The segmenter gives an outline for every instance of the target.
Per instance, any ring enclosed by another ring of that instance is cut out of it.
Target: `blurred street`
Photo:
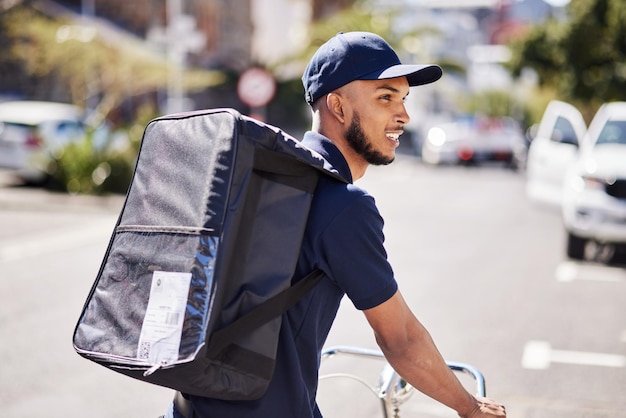
[[[426,167],[411,155],[402,155],[389,167],[371,167],[360,185],[375,196],[386,223],[387,248],[405,298],[431,333],[446,359],[472,364],[485,373],[488,395],[506,404],[511,418],[626,418],[626,318],[623,307],[626,296],[626,269],[568,262],[564,256],[564,233],[558,212],[530,204],[524,193],[524,174],[496,167]],[[39,189],[14,185],[6,174],[0,172],[0,355],[4,361],[0,371],[0,401],[3,417],[20,418],[45,416],[82,417],[155,417],[164,413],[173,392],[122,376],[79,357],[72,348],[72,332],[98,270],[124,197],[101,198],[56,194]],[[326,417],[366,417],[379,406],[374,395],[361,389],[357,382],[334,379],[321,382],[319,404]],[[362,315],[347,302],[342,307],[327,344],[377,348]],[[454,413],[416,396],[401,408],[402,417],[455,417]],[[338,357],[323,365],[322,372],[341,366],[344,372],[356,373],[366,369],[358,359]]]

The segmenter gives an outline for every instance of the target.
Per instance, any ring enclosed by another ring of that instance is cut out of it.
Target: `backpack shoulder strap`
[[[211,357],[216,356],[230,344],[235,338],[246,334],[264,324],[270,320],[281,315],[290,308],[295,305],[297,301],[316,286],[325,274],[321,270],[317,269],[307,275],[296,283],[277,294],[225,327],[213,333],[209,342],[207,356]]]

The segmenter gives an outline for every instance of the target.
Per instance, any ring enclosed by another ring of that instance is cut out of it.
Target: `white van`
[[[527,196],[534,201],[554,207],[560,208],[562,202],[563,184],[566,171],[574,162],[578,155],[578,148],[586,131],[586,124],[580,112],[573,106],[567,103],[559,101],[552,101],[546,108],[536,134],[529,147],[527,158],[526,175],[526,188]]]
[[[528,154],[526,191],[530,199],[551,205],[560,209],[567,236],[566,252],[568,257],[574,259],[588,259],[605,262],[611,259],[616,245],[626,245],[626,102],[616,102],[604,104],[595,115],[588,129],[581,114],[575,107],[561,101],[553,101],[548,106],[541,121],[537,134],[531,143]]]
[[[563,190],[562,212],[564,225],[567,233],[567,254],[572,259],[593,259],[597,261],[609,261],[613,254],[616,244],[626,244],[626,102],[611,102],[603,105],[595,115],[583,139],[576,161],[566,172]]]

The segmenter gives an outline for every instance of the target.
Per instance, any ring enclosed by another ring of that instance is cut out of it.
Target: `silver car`
[[[424,162],[433,165],[456,164],[480,164],[486,162],[502,162],[513,168],[520,168],[525,161],[526,145],[525,139],[522,129],[516,121],[508,117],[489,117],[467,116],[458,118],[451,122],[438,124],[429,130],[422,146],[421,154]]]
[[[40,182],[46,178],[54,153],[60,152],[67,143],[84,137],[85,133],[84,112],[79,107],[65,103],[32,101],[11,101],[0,103],[0,168],[7,169],[11,171],[20,178],[28,182]]]

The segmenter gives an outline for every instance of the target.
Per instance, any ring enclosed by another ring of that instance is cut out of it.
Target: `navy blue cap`
[[[355,80],[367,80],[386,79],[406,76],[410,87],[431,83],[440,79],[443,73],[441,68],[436,65],[402,65],[398,56],[388,43],[381,36],[367,32],[340,32],[320,47],[311,59],[302,77],[305,93],[305,98],[309,105],[319,98]]]

